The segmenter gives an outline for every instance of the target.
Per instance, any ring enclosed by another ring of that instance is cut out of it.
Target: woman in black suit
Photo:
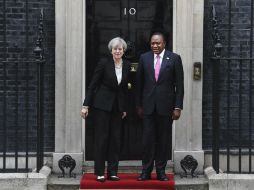
[[[94,149],[95,153],[95,160],[94,171],[97,176],[96,180],[102,182],[106,180],[104,176],[105,165],[105,161],[107,161],[107,176],[109,180],[117,181],[121,179],[117,176],[120,147],[120,140],[122,124],[122,119],[126,117],[127,97],[127,81],[130,68],[130,64],[129,61],[122,59],[124,52],[127,48],[126,42],[121,37],[116,37],[109,42],[108,47],[112,55],[108,58],[104,58],[100,60],[95,70],[85,98],[81,112],[81,117],[86,118],[89,112],[89,107],[93,107],[95,116],[94,122],[95,132],[95,145]]]

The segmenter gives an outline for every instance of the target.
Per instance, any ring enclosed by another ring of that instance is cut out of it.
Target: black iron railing
[[[232,53],[231,39],[232,25],[231,21],[232,13],[231,0],[229,0],[228,7],[229,7],[228,16],[227,51],[226,56],[222,57],[223,44],[222,46],[218,26],[218,20],[214,6],[212,12],[213,17],[212,21],[213,29],[214,51],[211,58],[213,66],[213,74],[212,78],[213,82],[212,106],[212,130],[213,134],[212,136],[213,140],[212,147],[212,165],[218,174],[221,167],[220,157],[222,154],[226,156],[226,173],[253,173],[252,168],[252,156],[253,140],[252,136],[253,130],[254,109],[253,105],[253,68],[252,63],[254,59],[252,46],[253,42],[253,0],[251,0],[250,25],[250,30],[248,51],[249,55],[243,49],[243,44],[247,44],[239,39],[238,38],[239,46],[239,51],[237,55]],[[238,156],[238,169],[231,170],[232,156]],[[248,156],[248,163],[242,161],[243,156]],[[243,164],[248,166],[248,170],[243,170]]]
[[[44,62],[45,64],[43,45],[43,11],[41,9],[36,46],[34,50],[35,57],[28,57],[28,34],[28,1],[26,1],[26,45],[23,57],[18,55],[14,56],[17,58],[8,58],[7,54],[6,25],[5,0],[3,1],[3,25],[4,31],[3,38],[4,50],[3,58],[0,59],[0,74],[2,86],[0,83],[0,107],[2,113],[0,119],[0,134],[1,138],[0,153],[0,158],[2,162],[0,165],[0,172],[26,172],[31,171],[32,167],[36,167],[38,173],[43,165],[44,148],[43,143],[44,133],[43,100]],[[33,162],[34,159],[35,166],[28,165]],[[17,46],[13,48],[17,48],[17,52],[19,52]]]
[[[20,61],[0,61],[0,67],[3,66],[3,73],[6,73],[2,80],[4,84],[2,94],[0,97],[3,103],[2,112],[2,132],[1,136],[3,137],[2,142],[2,155],[0,152],[0,158],[2,157],[3,161],[2,168],[0,168],[0,172],[10,172],[29,171],[29,158],[36,156],[37,170],[41,168],[43,164],[43,112],[43,67],[44,61]],[[7,158],[10,158],[14,157],[15,166],[12,170],[6,166]],[[25,168],[20,168],[19,164],[19,158],[25,157]],[[14,71],[14,75],[7,74],[8,71]],[[32,114],[31,110],[36,110],[36,112]],[[36,81],[36,85],[32,84]],[[36,122],[32,121],[36,120]]]

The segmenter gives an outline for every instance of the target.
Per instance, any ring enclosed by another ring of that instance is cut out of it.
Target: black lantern
[[[38,38],[36,44],[36,45],[33,52],[34,52],[36,61],[38,61],[42,59],[42,48],[40,46],[40,42]]]
[[[221,43],[219,42],[217,42],[214,46],[215,49],[214,54],[215,57],[221,57],[221,51],[223,47]]]

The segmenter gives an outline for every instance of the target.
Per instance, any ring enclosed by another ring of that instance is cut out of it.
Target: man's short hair
[[[165,43],[166,41],[165,33],[163,31],[157,30],[155,31],[153,31],[150,37],[150,41],[152,37],[152,36],[156,35],[160,35],[164,38],[163,39]]]

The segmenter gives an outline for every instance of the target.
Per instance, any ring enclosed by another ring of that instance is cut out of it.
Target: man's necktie
[[[155,76],[156,82],[158,80],[160,69],[160,57],[158,54],[156,57],[157,60],[155,66]]]

